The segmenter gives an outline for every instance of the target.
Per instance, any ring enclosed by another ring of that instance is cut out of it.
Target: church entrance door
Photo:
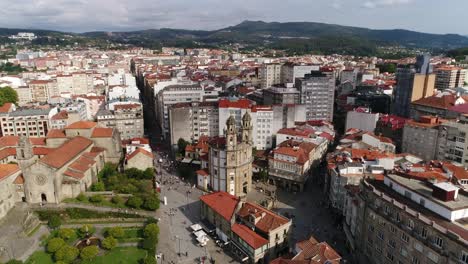
[[[41,197],[42,202],[47,202],[47,196],[43,193],[42,192]]]

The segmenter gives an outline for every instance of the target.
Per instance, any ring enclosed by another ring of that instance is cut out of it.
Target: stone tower
[[[242,120],[242,141],[251,145],[253,144],[252,131],[252,119],[249,113],[247,112],[246,112],[243,117]]]
[[[226,124],[226,130],[225,134],[226,140],[226,149],[229,150],[233,150],[236,148],[237,144],[237,136],[236,121],[234,117],[232,116],[230,116],[227,121]]]
[[[28,137],[22,136],[19,139],[19,140],[18,144],[16,148],[16,154],[18,163],[20,168],[23,172],[32,165],[35,161],[35,157],[33,151],[32,145]]]

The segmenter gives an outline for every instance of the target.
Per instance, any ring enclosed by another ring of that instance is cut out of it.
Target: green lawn
[[[54,262],[51,256],[45,252],[41,251],[38,251],[32,254],[25,263],[26,264],[53,264]]]
[[[103,256],[97,256],[94,260],[88,261],[81,261],[80,264],[110,264],[108,263],[117,264],[138,264],[140,260],[146,257],[147,253],[145,250],[134,247],[119,247],[115,248]],[[24,264],[53,264],[54,262],[50,254],[40,251],[36,251]]]
[[[90,205],[101,206],[105,207],[122,208],[130,208],[124,203],[120,204],[116,204],[106,199],[105,198],[102,202],[96,203],[94,203],[88,200],[81,201],[75,198],[67,198],[62,202],[69,203],[83,204]]]
[[[134,247],[120,247],[112,249],[107,255],[96,257],[93,261],[82,261],[81,264],[106,264],[110,263],[115,264],[138,264],[142,259],[146,257],[147,253],[145,250]]]
[[[119,238],[118,241],[121,242],[137,242],[141,240],[142,240],[143,232],[144,231],[140,228],[126,228],[124,229],[125,235],[123,238]]]

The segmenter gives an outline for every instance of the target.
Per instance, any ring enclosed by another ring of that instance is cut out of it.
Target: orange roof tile
[[[95,127],[96,127],[97,123],[96,122],[86,121],[80,121],[76,122],[67,126],[65,129],[89,129]]]
[[[113,128],[108,128],[96,127],[93,132],[91,137],[94,138],[107,138],[112,137],[113,133]]]
[[[73,159],[79,154],[85,150],[94,143],[90,140],[80,136],[78,136],[68,141],[61,146],[42,158],[41,157],[41,162],[50,166],[54,168],[60,168],[62,167]]]
[[[239,201],[239,198],[226,192],[216,192],[204,195],[200,197],[200,200],[210,207],[213,210],[224,218],[228,221],[230,221],[235,211],[237,205]]]
[[[7,177],[12,175],[20,170],[19,166],[16,164],[0,164],[0,181],[7,178]]]
[[[248,227],[244,225],[235,223],[231,228],[231,231],[237,235],[243,240],[250,246],[254,249],[257,249],[267,244],[268,240],[259,235],[253,231]]]
[[[46,137],[49,138],[66,138],[66,136],[64,130],[56,129],[51,129],[48,133]]]
[[[152,157],[154,157],[152,153],[142,148],[137,148],[136,150],[131,153],[131,154],[127,156],[127,160],[130,160],[139,154],[145,155],[146,156],[152,159],[154,158]]]
[[[5,103],[1,106],[0,107],[0,113],[8,113],[12,111],[13,104],[11,103]]]
[[[268,232],[274,230],[279,227],[288,223],[289,219],[274,213],[273,212],[253,203],[245,202],[237,213],[241,217],[248,221],[249,216],[253,214],[256,217],[261,217],[254,226],[265,233],[270,233]]]
[[[25,181],[23,176],[22,174],[20,175],[15,179],[14,184],[20,184],[18,185],[24,184]]]

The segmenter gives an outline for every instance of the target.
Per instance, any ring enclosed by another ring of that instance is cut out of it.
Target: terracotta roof
[[[426,106],[441,109],[448,109],[453,106],[455,105],[455,101],[457,100],[457,96],[453,94],[448,94],[444,95],[436,95],[420,99],[413,102],[412,104]],[[462,98],[466,100],[465,96]]]
[[[80,172],[72,171],[74,170],[67,169],[64,173],[64,175],[77,179],[82,179],[84,177],[84,173]]]
[[[136,148],[136,150],[131,153],[131,154],[127,156],[127,160],[130,160],[139,154],[142,154],[152,159],[154,158],[153,153],[150,152],[142,148]]]
[[[76,122],[67,126],[65,129],[89,129],[95,127],[96,127],[97,123],[96,122],[86,121],[80,121]]]
[[[259,235],[253,231],[248,227],[244,225],[235,223],[231,228],[231,231],[237,235],[243,240],[250,246],[254,249],[257,249],[267,244],[268,240]]]
[[[237,205],[239,201],[239,198],[226,192],[216,192],[204,195],[200,197],[200,200],[210,207],[213,210],[224,218],[228,221],[230,221],[235,211]]]
[[[68,141],[61,146],[42,158],[40,161],[54,168],[60,168],[62,167],[73,159],[77,157],[77,155],[83,151],[94,143],[90,140],[80,136],[78,136]]]
[[[50,153],[54,150],[55,150],[54,148],[40,147],[34,147],[33,150],[33,154],[36,155],[46,155]]]
[[[16,164],[0,164],[0,181],[17,172],[20,170],[19,166]]]
[[[133,139],[122,140],[122,144],[126,144],[125,145],[129,144],[133,144],[133,142],[140,142],[136,144],[149,144],[149,139],[145,138],[131,138]]]
[[[241,217],[248,221],[249,216],[252,215],[257,218],[261,219],[256,222],[255,227],[265,233],[268,233],[273,230],[288,223],[289,219],[274,213],[271,211],[264,208],[260,206],[249,202],[245,202],[237,213]]]
[[[66,138],[66,136],[64,130],[58,129],[51,129],[48,133],[46,137],[49,138]]]
[[[92,147],[90,151],[91,153],[95,153],[104,152],[105,150],[104,148],[93,146],[95,147]]]
[[[23,176],[22,174],[20,175],[15,179],[14,184],[20,184],[18,185],[24,184],[25,181]]]
[[[252,107],[253,106],[253,102],[247,99],[240,99],[233,101],[226,99],[223,99],[219,100],[219,108],[237,108],[248,109]]]
[[[306,240],[300,244],[302,251],[295,256],[292,260],[295,261],[305,260],[312,264],[323,264],[327,263],[334,264],[340,264],[341,257],[329,244],[325,242],[317,243],[315,239],[312,240]]]
[[[206,177],[210,175],[209,174],[207,170],[208,169],[200,169],[202,170],[197,170],[196,173],[198,175]]]
[[[64,110],[62,111],[61,111],[53,116],[52,117],[51,119],[54,120],[63,120],[68,118],[68,112]]]
[[[113,128],[108,128],[96,127],[93,131],[91,138],[107,138],[112,137],[113,133]]]
[[[0,113],[6,113],[11,112],[13,105],[12,103],[5,103],[1,106],[0,107]]]

